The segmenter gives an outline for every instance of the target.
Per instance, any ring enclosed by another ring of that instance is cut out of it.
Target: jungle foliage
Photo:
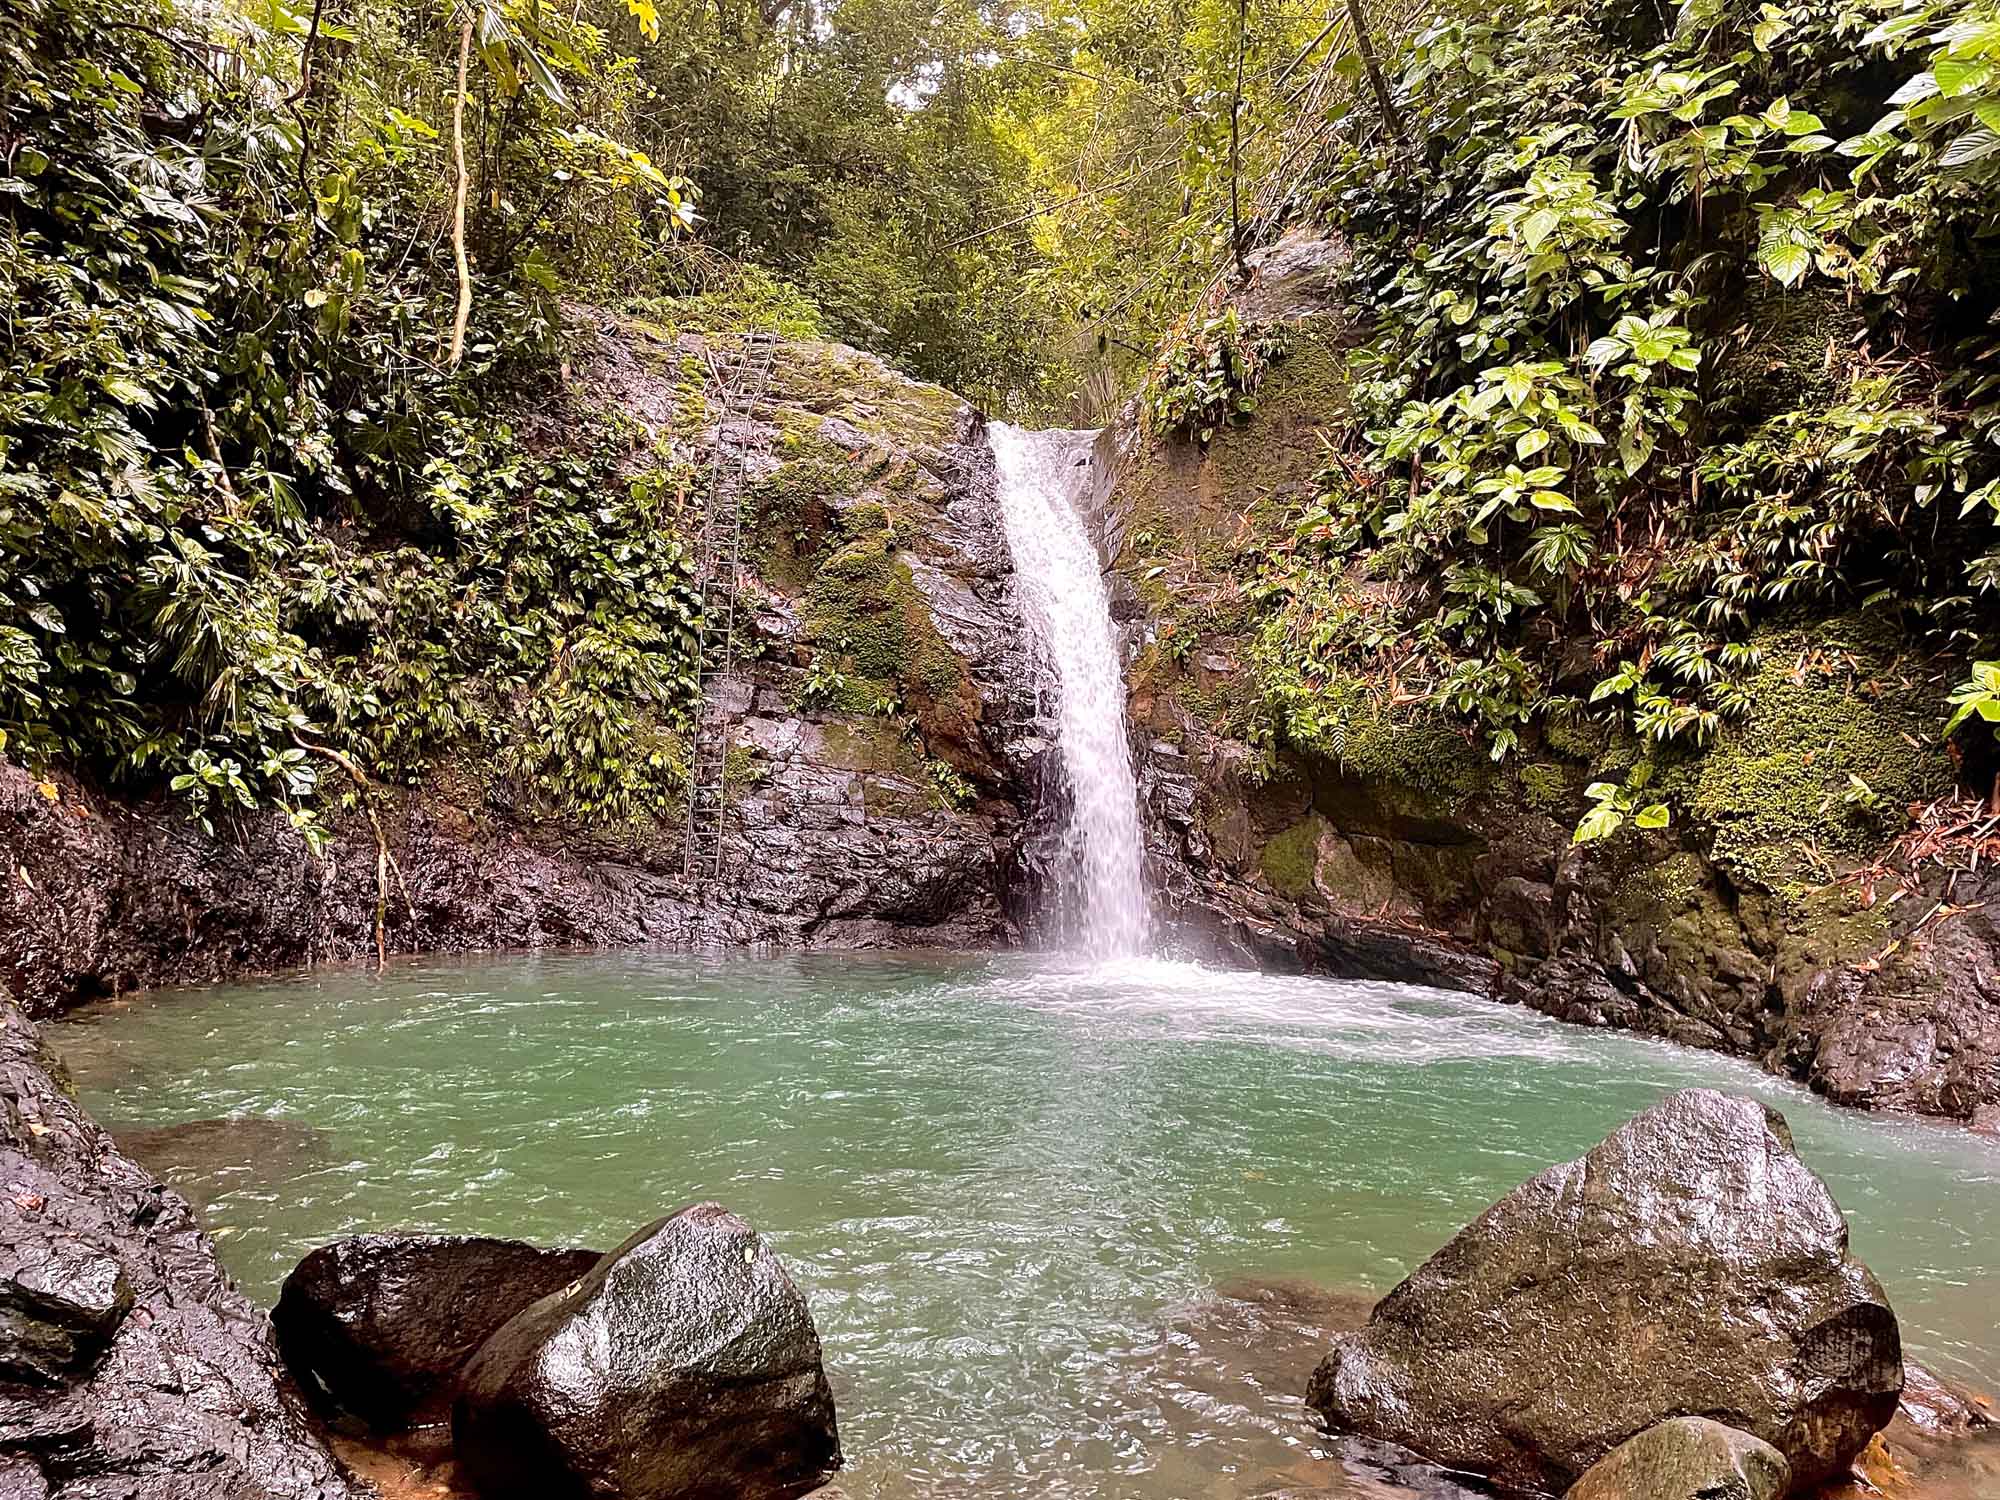
[[[1498,760],[1554,725],[1593,721],[1653,756],[1703,746],[1745,711],[1765,627],[1857,613],[1872,620],[1944,724],[1948,683],[1993,642],[2000,605],[2000,385],[1995,226],[2000,217],[2000,13],[1990,5],[1883,0],[1691,0],[1674,14],[1647,4],[1525,0],[1506,12],[1446,3],[1394,58],[1391,87],[1403,134],[1361,122],[1317,158],[1299,197],[1351,244],[1354,299],[1377,315],[1353,362],[1358,419],[1291,540],[1267,566],[1261,655],[1292,733],[1311,741],[1361,678],[1398,702],[1431,703],[1476,728]],[[1597,785],[1580,838],[1665,819],[1643,782]],[[1976,682],[1959,691],[1957,725],[1984,700]],[[1862,695],[1905,688],[1857,674]]]
[[[692,222],[689,188],[621,140],[641,92],[612,26],[525,9],[470,14],[473,302],[461,359],[448,355],[458,291],[441,138],[457,92],[456,26],[396,8],[296,14],[273,2],[202,15],[104,0],[9,0],[0,23],[0,286],[7,381],[0,393],[0,726],[8,755],[143,788],[166,781],[210,827],[219,811],[277,802],[316,843],[315,786],[330,764],[398,776],[449,746],[496,750],[566,810],[599,815],[659,804],[672,770],[660,740],[687,694],[691,606],[679,547],[648,493],[606,496],[604,468],[586,456],[524,452],[479,393],[538,378],[559,345],[556,290],[657,262]]]
[[[1259,569],[1260,664],[1287,733],[1310,744],[1368,689],[1452,714],[1502,758],[1560,723],[1594,723],[1647,747],[1702,745],[1741,712],[1767,623],[1862,613],[1881,621],[1962,736],[1996,716],[1970,660],[1991,656],[2000,569],[1992,232],[2000,172],[2000,14],[1989,0],[1694,0],[1672,13],[1640,0],[1323,4],[1308,0],[755,0],[220,0],[0,0],[0,748],[12,759],[184,795],[198,815],[280,803],[315,840],[321,772],[410,779],[455,753],[503,770],[532,805],[568,816],[622,819],[669,806],[692,689],[695,608],[677,519],[697,478],[671,440],[654,449],[607,414],[556,440],[520,414],[550,409],[566,349],[565,303],[629,306],[670,327],[842,337],[1019,418],[1101,421],[1135,388],[1154,427],[1199,442],[1249,419],[1284,336],[1238,314],[1248,252],[1299,222],[1335,228],[1351,249],[1351,302],[1373,311],[1321,495]],[[1664,817],[1641,775],[1592,787],[1592,830]]]

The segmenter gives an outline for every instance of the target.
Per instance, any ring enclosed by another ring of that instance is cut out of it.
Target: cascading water
[[[1113,625],[1099,560],[1076,506],[1078,487],[1089,475],[1088,453],[1095,433],[1068,431],[1031,432],[996,422],[989,431],[998,471],[998,495],[1029,624],[1053,663],[1060,694],[1057,738],[1071,797],[1062,872],[1077,888],[1064,893],[1078,918],[1081,945],[1092,957],[1137,956],[1145,946],[1149,921],[1142,869],[1143,845],[1125,717],[1126,699]]]

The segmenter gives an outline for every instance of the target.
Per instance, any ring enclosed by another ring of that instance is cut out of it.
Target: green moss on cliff
[[[1492,785],[1493,767],[1441,713],[1424,705],[1392,705],[1358,679],[1339,679],[1325,684],[1301,682],[1284,664],[1259,657],[1259,668],[1266,694],[1291,746],[1337,766],[1346,774],[1408,796],[1403,811],[1454,810]]]
[[[1343,422],[1351,415],[1351,376],[1346,355],[1350,341],[1346,320],[1342,315],[1326,314],[1304,318],[1290,327],[1286,339],[1284,357],[1274,365],[1259,388],[1257,413],[1240,433],[1251,441],[1233,446],[1254,447],[1259,427],[1270,428],[1273,418],[1297,418],[1309,423],[1331,425]],[[1312,464],[1318,465],[1317,447],[1312,452]],[[1270,448],[1268,429],[1264,446]]]
[[[925,601],[895,547],[894,533],[885,526],[849,541],[820,565],[810,584],[804,631],[817,649],[833,654],[854,695],[892,685],[899,700],[921,695],[938,702],[954,694],[964,679],[964,666],[938,632]],[[849,711],[871,711],[873,701]]]
[[[761,577],[793,593],[805,590],[830,546],[842,535],[851,535],[836,518],[835,506],[858,491],[861,482],[853,465],[836,452],[807,451],[799,444],[796,453],[751,486],[743,501],[748,556]]]
[[[1934,701],[1925,688],[1899,672],[1894,661],[1860,639],[1854,645],[1836,644],[1833,630],[1808,638],[1797,632],[1770,632],[1758,640],[1764,664],[1750,683],[1751,711],[1742,723],[1724,731],[1706,751],[1682,761],[1662,776],[1658,787],[1712,834],[1714,855],[1728,867],[1774,888],[1822,881],[1826,868],[1803,851],[1850,856],[1871,853],[1902,825],[1902,808],[1937,795],[1951,784],[1951,766],[1936,736]]]
[[[1545,763],[1531,763],[1519,767],[1516,776],[1523,803],[1532,810],[1551,816],[1563,815],[1572,809],[1577,800],[1577,789],[1570,776],[1561,766]]]
[[[956,439],[969,409],[952,392],[905,377],[873,357],[831,343],[803,341],[780,345],[770,384],[787,403],[813,413],[837,415],[863,435],[906,450],[945,447]]]
[[[1312,815],[1277,834],[1265,844],[1259,855],[1259,867],[1272,889],[1285,898],[1296,901],[1312,892],[1318,859],[1318,842],[1328,826],[1322,818]]]

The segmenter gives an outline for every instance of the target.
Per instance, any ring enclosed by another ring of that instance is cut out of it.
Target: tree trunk
[[[1369,33],[1360,0],[1346,0],[1347,12],[1354,35],[1355,49],[1376,97],[1387,128],[1399,143],[1408,144],[1402,122],[1383,74]]]

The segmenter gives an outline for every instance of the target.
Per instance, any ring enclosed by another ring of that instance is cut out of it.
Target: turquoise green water
[[[910,1495],[1141,1497],[1250,1496],[1280,1480],[1374,1494],[1368,1468],[1316,1440],[1297,1400],[1323,1335],[1326,1312],[1301,1286],[1382,1292],[1494,1198],[1675,1087],[1705,1082],[1773,1101],[1850,1216],[1856,1248],[1887,1284],[1910,1345],[1941,1370],[1989,1385],[2000,1379],[2000,1147],[1955,1130],[1846,1114],[1731,1061],[1548,1021],[1519,1009],[1409,987],[1224,973],[1153,962],[1080,972],[1031,956],[814,958],[707,963],[680,957],[578,957],[439,963],[173,994],[102,1008],[49,1031],[97,1116],[121,1130],[237,1115],[257,1118],[238,1129],[150,1137],[175,1181],[204,1203],[234,1273],[263,1301],[308,1248],[343,1233],[400,1227],[473,1231],[608,1246],[648,1219],[696,1198],[719,1198],[767,1232],[808,1294],[827,1349],[856,1499]]]

